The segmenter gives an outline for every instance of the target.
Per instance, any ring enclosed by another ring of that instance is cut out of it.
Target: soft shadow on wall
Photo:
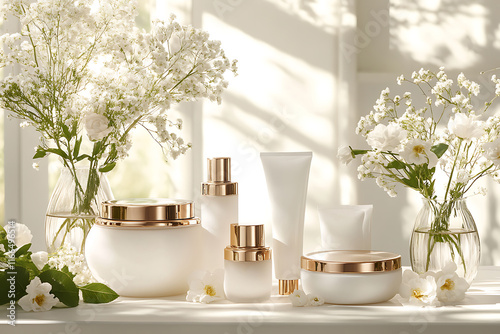
[[[210,32],[211,37],[220,40],[229,57],[238,59],[239,75],[230,81],[229,89],[224,93],[222,105],[203,104],[203,139],[204,153],[207,157],[228,155],[234,158],[233,179],[240,183],[240,221],[247,223],[264,223],[269,226],[270,214],[265,181],[259,155],[263,151],[313,151],[314,156],[310,176],[307,208],[306,212],[305,251],[314,251],[319,245],[319,231],[316,209],[318,205],[338,204],[339,200],[336,153],[337,145],[337,125],[334,107],[337,87],[337,56],[336,35],[338,16],[335,5],[338,1],[272,1],[268,0],[236,1],[210,1],[194,0],[193,5],[193,23]]]

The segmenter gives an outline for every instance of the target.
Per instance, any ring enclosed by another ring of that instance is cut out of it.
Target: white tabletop
[[[206,305],[185,302],[183,296],[153,299],[137,299],[121,297],[109,304],[98,305],[82,304],[76,308],[56,309],[47,312],[27,313],[18,308],[17,313],[16,328],[7,324],[5,306],[0,312],[0,333],[64,333],[68,334],[131,333],[219,333],[224,334],[291,333],[368,333],[373,334],[402,333],[440,333],[467,334],[500,333],[500,267],[481,267],[478,275],[461,305],[432,308],[403,307],[396,299],[378,304],[350,306],[334,305],[325,305],[318,307],[292,307],[287,297],[273,296],[269,302],[256,304],[233,304],[226,300]]]

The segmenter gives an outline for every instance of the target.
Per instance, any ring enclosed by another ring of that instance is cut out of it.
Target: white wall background
[[[182,21],[209,31],[212,38],[221,40],[228,56],[239,60],[239,76],[231,80],[220,106],[208,103],[182,105],[178,110],[189,125],[185,131],[185,137],[193,142],[194,148],[187,156],[174,163],[171,177],[174,181],[173,196],[197,199],[204,172],[206,157],[233,156],[233,178],[240,183],[240,222],[270,224],[270,214],[264,177],[259,157],[260,151],[313,151],[314,156],[311,170],[306,217],[304,252],[311,252],[319,245],[319,230],[316,207],[333,204],[375,204],[372,228],[373,248],[403,254],[403,263],[408,264],[408,247],[411,228],[420,204],[416,194],[401,190],[398,199],[390,198],[371,181],[359,182],[356,177],[355,165],[341,166],[336,158],[337,147],[342,144],[363,145],[354,134],[355,125],[360,116],[369,112],[381,90],[388,86],[396,89],[395,78],[401,74],[409,75],[420,68],[445,66],[455,77],[461,70],[469,77],[483,84],[489,76],[480,76],[478,72],[500,66],[500,19],[498,15],[499,1],[430,0],[238,0],[157,0],[153,16],[165,18],[174,11]],[[470,207],[479,228],[483,247],[482,264],[500,264],[500,212],[496,209],[500,198],[500,186],[487,181],[489,196],[472,198]],[[21,181],[11,177],[6,189],[7,215],[15,211],[19,216],[31,207],[27,201],[29,189],[24,190],[25,196],[15,193]],[[28,212],[34,217],[44,215],[44,194],[38,193],[40,208]],[[10,139],[5,139],[6,151],[19,152]],[[18,170],[6,154],[6,172]],[[44,179],[41,177],[28,184],[34,189]],[[27,171],[16,174],[19,179],[30,177]],[[20,162],[20,155],[32,153],[13,153]]]
[[[239,59],[240,75],[232,81],[221,106],[205,103],[203,107],[203,156],[230,155],[235,161],[235,177],[240,183],[240,221],[268,224],[270,215],[263,172],[258,156],[259,151],[313,151],[314,155],[310,179],[306,219],[304,252],[312,251],[319,245],[319,230],[316,207],[332,204],[375,204],[372,230],[373,248],[401,253],[407,265],[409,239],[413,222],[420,205],[419,195],[402,189],[398,198],[390,198],[371,181],[361,182],[356,179],[355,165],[341,166],[335,157],[338,144],[364,145],[354,135],[354,127],[360,116],[369,112],[381,90],[387,86],[396,89],[396,77],[404,72],[407,76],[421,67],[446,67],[455,78],[460,71],[483,84],[490,75],[481,77],[478,72],[500,66],[497,32],[500,23],[495,17],[499,4],[494,1],[404,1],[400,0],[316,1],[291,0],[213,1],[193,0],[191,11],[193,23],[209,31],[212,36],[221,40],[229,56]],[[500,225],[496,207],[500,190],[499,185],[488,183],[489,197],[471,198],[470,206],[479,227],[483,249],[482,264],[500,264]]]

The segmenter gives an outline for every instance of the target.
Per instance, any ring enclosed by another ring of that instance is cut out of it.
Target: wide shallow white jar
[[[383,302],[392,298],[398,293],[402,278],[401,256],[393,253],[375,251],[334,250],[330,251],[323,251],[307,254],[301,258],[301,271],[302,285],[304,292],[322,297],[327,303],[340,304],[367,304]]]
[[[199,267],[201,232],[200,220],[194,216],[194,205],[191,201],[162,199],[127,199],[107,201],[102,203],[102,216],[92,228],[86,240],[85,253],[88,265],[94,277],[99,281],[107,284],[121,296],[134,297],[159,297],[183,294],[188,290],[188,276]]]

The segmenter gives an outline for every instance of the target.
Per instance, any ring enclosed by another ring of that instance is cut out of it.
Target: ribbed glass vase
[[[64,244],[68,244],[74,247],[83,254],[85,242],[87,235],[100,213],[100,202],[114,198],[108,182],[106,175],[94,169],[84,168],[74,168],[76,169],[63,168],[50,199],[45,220],[46,242],[47,248],[49,253],[55,251]]]
[[[467,206],[467,200],[463,198],[451,200],[432,200],[424,198],[422,208],[417,216],[412,234],[410,246],[410,255],[412,270],[418,273],[423,273],[427,271],[440,271],[448,262],[452,261],[456,263],[458,269],[457,274],[466,279],[469,283],[475,278],[480,260],[480,240],[474,220]]]

